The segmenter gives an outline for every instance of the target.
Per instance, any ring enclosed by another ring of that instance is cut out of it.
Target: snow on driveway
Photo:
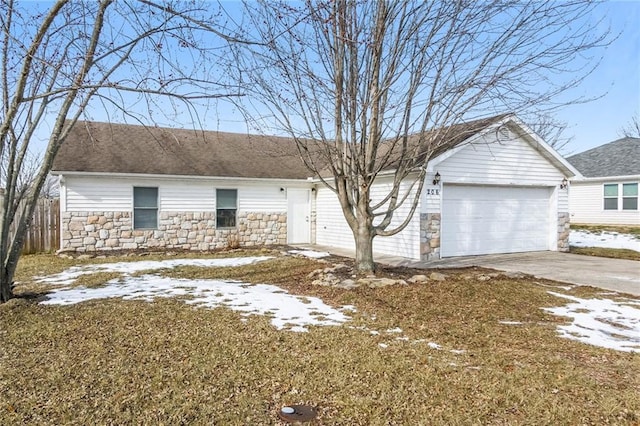
[[[596,232],[590,232],[579,230],[571,230],[569,238],[569,245],[577,247],[600,247],[605,248],[628,249],[638,251],[640,252],[640,239],[632,235],[606,231]]]
[[[563,306],[542,309],[555,315],[572,318],[572,324],[558,326],[559,335],[566,338],[601,347],[628,352],[640,352],[640,301],[635,299],[624,299],[620,302],[609,299],[585,299],[549,291],[548,293],[558,297],[566,299],[573,302]]]
[[[54,288],[42,304],[69,305],[91,300],[110,298],[122,298],[126,300],[139,300],[152,301],[156,298],[182,296],[185,303],[200,307],[214,308],[222,306],[240,312],[246,316],[255,314],[268,315],[276,328],[299,332],[308,331],[308,326],[318,325],[323,326],[339,325],[351,319],[342,312],[355,311],[354,306],[346,306],[336,309],[326,304],[319,298],[292,295],[282,288],[273,285],[263,284],[254,285],[232,280],[180,279],[164,277],[151,273],[138,276],[131,276],[136,272],[172,268],[183,265],[209,267],[242,266],[270,259],[270,257],[245,257],[243,258],[209,259],[175,259],[163,261],[149,261],[110,263],[73,267],[59,274],[40,278],[41,282],[61,287]],[[108,281],[104,286],[97,288],[69,287],[79,276],[97,272],[120,272],[124,276]]]

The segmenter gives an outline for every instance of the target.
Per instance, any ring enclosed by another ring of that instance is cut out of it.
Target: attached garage
[[[555,241],[555,235],[551,234],[552,219],[550,215],[552,188],[544,187],[519,187],[476,185],[445,185],[443,189],[440,256],[445,257],[548,250],[552,248],[551,241]]]
[[[428,260],[446,257],[553,250],[568,251],[569,213],[567,179],[580,173],[514,116],[506,116],[458,141],[430,160],[418,210],[407,228],[394,237],[374,238],[374,253],[389,254],[415,259]],[[343,217],[335,193],[319,184],[316,193],[316,226],[315,240],[317,244],[351,249],[355,246],[353,236]],[[387,189],[382,177],[371,199],[383,199]],[[394,219],[397,224],[406,212],[400,211]]]

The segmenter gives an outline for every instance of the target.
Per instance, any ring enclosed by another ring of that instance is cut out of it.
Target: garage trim
[[[471,185],[444,184],[441,199],[441,214],[440,257],[446,257],[549,250],[556,250],[557,216],[550,213],[556,213],[557,199],[556,188],[549,186]]]

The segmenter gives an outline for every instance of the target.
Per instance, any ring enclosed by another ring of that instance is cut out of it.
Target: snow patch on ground
[[[72,284],[79,276],[101,272],[118,272],[124,274],[131,274],[143,271],[166,269],[170,269],[181,266],[212,267],[228,267],[243,266],[271,259],[274,257],[261,256],[263,257],[247,257],[231,258],[209,259],[174,259],[159,261],[142,261],[110,263],[97,264],[78,266],[72,267],[58,274],[52,275],[45,277],[40,277],[38,281],[54,285],[67,285]]]
[[[501,324],[506,325],[522,325],[523,323],[518,321],[514,321],[503,320],[501,321],[497,321]]]
[[[293,295],[281,288],[273,285],[263,284],[254,285],[230,280],[197,280],[169,278],[153,274],[130,276],[134,272],[164,269],[184,265],[208,267],[217,266],[234,266],[245,265],[269,259],[269,256],[248,258],[208,259],[178,259],[163,261],[126,262],[73,267],[59,274],[41,278],[39,281],[59,286],[66,286],[82,275],[98,272],[120,272],[124,276],[109,281],[102,287],[96,288],[74,287],[58,287],[53,290],[42,304],[69,305],[91,300],[110,298],[122,298],[126,300],[137,300],[152,301],[156,298],[163,298],[180,296],[185,298],[184,303],[204,308],[226,307],[247,316],[255,314],[269,316],[275,328],[299,332],[308,331],[308,325],[333,326],[340,325],[350,319],[341,310],[354,312],[355,308],[351,305],[336,309],[323,303],[319,298]]]
[[[632,235],[605,231],[599,232],[590,232],[578,230],[571,230],[569,238],[569,245],[577,247],[600,247],[605,248],[628,249],[638,251],[640,252],[640,239]]]
[[[583,299],[549,291],[549,294],[572,301],[573,302],[561,307],[544,308],[542,309],[553,314],[572,318],[572,323],[568,325],[557,326],[560,336],[593,345],[625,352],[640,352],[640,310],[623,301],[616,301],[608,299]]]
[[[321,252],[310,250],[289,250],[288,253],[299,255],[314,259],[326,257],[330,256],[330,253],[326,252]]]

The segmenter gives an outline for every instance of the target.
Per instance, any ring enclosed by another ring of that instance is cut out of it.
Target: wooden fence
[[[23,249],[23,254],[29,254],[45,252],[54,252],[60,248],[60,208],[59,199],[48,199],[44,198],[39,200],[34,212],[31,223],[28,228],[26,234]],[[12,228],[12,232],[16,231]]]

